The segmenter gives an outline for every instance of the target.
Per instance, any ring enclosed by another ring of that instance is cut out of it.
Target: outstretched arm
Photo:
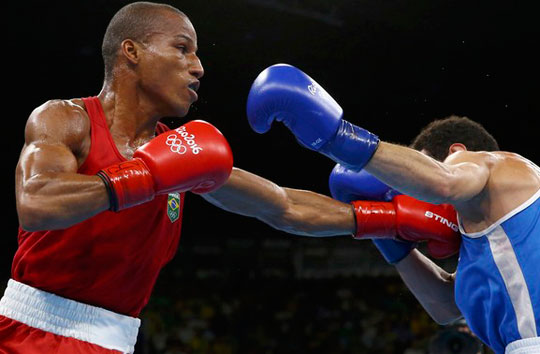
[[[248,122],[257,133],[265,133],[270,129],[273,121],[281,121],[287,126],[303,146],[321,153],[351,170],[358,171],[364,168],[382,181],[394,188],[415,198],[434,203],[447,203],[458,204],[475,196],[482,191],[489,177],[489,169],[485,160],[478,156],[489,157],[481,154],[475,156],[468,153],[461,155],[454,161],[439,162],[412,149],[380,141],[376,135],[343,119],[343,110],[335,100],[309,76],[300,70],[290,65],[278,64],[266,68],[255,80],[248,95],[247,112]]]
[[[339,202],[329,197],[309,191],[281,187],[270,181],[254,174],[234,167],[232,174],[225,185],[216,191],[201,196],[211,203],[225,210],[258,219],[279,230],[299,235],[310,236],[328,236],[351,235],[355,232],[355,220],[352,208],[349,204]]]
[[[444,203],[457,204],[470,199],[479,194],[487,184],[490,174],[489,164],[491,159],[489,153],[479,153],[464,151],[453,153],[444,162],[440,162],[422,153],[410,148],[380,141],[379,147],[365,168],[369,172],[382,181],[408,195],[433,203]]]

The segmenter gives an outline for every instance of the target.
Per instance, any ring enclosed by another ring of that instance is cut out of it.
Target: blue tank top
[[[461,227],[462,241],[456,276],[455,289],[456,303],[474,333],[497,353],[504,353],[506,345],[516,340],[539,336],[540,324],[540,189],[530,199],[483,231],[474,233],[465,233]]]

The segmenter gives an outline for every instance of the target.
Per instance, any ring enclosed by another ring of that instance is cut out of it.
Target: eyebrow
[[[183,38],[188,40],[194,43],[195,41],[190,37],[186,35],[182,34],[179,34],[174,36],[176,38]]]
[[[179,39],[185,39],[191,42],[195,47],[195,51],[196,51],[198,50],[198,46],[197,46],[195,41],[190,36],[183,34],[177,34],[179,35],[175,35],[174,38]]]

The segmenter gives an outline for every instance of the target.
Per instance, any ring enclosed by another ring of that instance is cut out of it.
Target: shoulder
[[[454,165],[462,163],[474,163],[480,165],[485,165],[488,167],[490,167],[497,163],[501,160],[500,152],[473,151],[459,151],[450,155],[446,158],[444,162],[445,164]]]
[[[71,147],[75,147],[87,137],[89,137],[90,127],[90,121],[82,100],[78,99],[64,100],[57,99],[48,101],[33,110],[27,121],[25,132],[25,137],[26,143],[34,143],[45,142],[52,143],[56,142],[65,144]]]
[[[514,187],[512,189],[518,188],[519,189],[529,186],[532,191],[536,192],[540,186],[540,168],[530,161],[519,154],[507,152],[498,152],[496,155],[498,159],[492,173],[495,182],[502,185],[506,185],[507,184]]]
[[[444,163],[449,164],[456,164],[469,162],[479,164],[484,164],[491,168],[513,165],[526,165],[531,163],[522,156],[516,153],[503,151],[488,152],[482,151],[458,151],[448,156]]]
[[[89,127],[89,119],[82,100],[78,99],[64,100],[51,100],[44,103],[33,110],[28,119],[27,124],[33,127],[39,128],[40,126],[65,125],[69,128]]]

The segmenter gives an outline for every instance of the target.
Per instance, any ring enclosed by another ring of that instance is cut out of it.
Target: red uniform
[[[63,230],[29,232],[19,229],[18,247],[12,266],[12,278],[16,281],[56,295],[136,318],[148,301],[160,269],[175,255],[180,237],[184,199],[184,194],[173,193],[168,195],[159,195],[149,202],[117,212],[105,211],[87,220]],[[81,174],[94,175],[101,169],[126,160],[117,149],[108,128],[103,110],[97,97],[83,99],[91,124],[91,147],[87,158],[77,172]],[[159,123],[157,134],[167,130],[165,125]],[[0,316],[0,337],[6,320]]]

